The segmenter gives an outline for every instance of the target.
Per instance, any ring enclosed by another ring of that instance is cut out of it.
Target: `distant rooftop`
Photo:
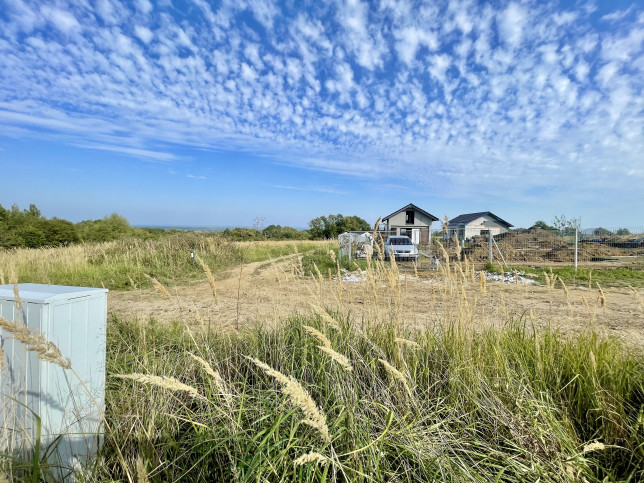
[[[489,216],[493,218],[499,222],[511,228],[513,225],[504,220],[499,217],[488,211],[489,212],[480,212],[460,215],[454,218],[449,221],[449,225],[465,225],[483,216]]]

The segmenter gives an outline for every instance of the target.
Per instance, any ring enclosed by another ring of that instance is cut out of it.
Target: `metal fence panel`
[[[501,256],[508,264],[523,265],[574,265],[576,258],[579,266],[598,267],[627,267],[635,269],[644,269],[644,228],[629,228],[614,229],[600,228],[579,230],[576,237],[575,231],[570,229],[561,231],[537,229],[511,231],[493,237],[496,244],[493,248],[493,256],[495,260],[501,260]],[[489,258],[489,244],[487,236],[479,236],[465,241],[462,252],[470,261],[485,262]],[[453,246],[455,241],[449,240],[447,246]]]

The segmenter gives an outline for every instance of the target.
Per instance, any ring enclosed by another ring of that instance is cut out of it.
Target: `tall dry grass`
[[[31,249],[0,250],[0,269],[3,274],[16,273],[22,283],[27,282],[84,286],[101,286],[111,289],[129,289],[152,285],[146,274],[166,285],[172,285],[203,277],[202,267],[206,266],[211,272],[208,278],[216,298],[215,279],[213,275],[241,264],[266,260],[293,253],[295,246],[302,252],[327,243],[323,242],[293,241],[273,242],[230,242],[218,234],[206,233],[182,233],[155,240],[126,239],[102,243],[88,243],[66,247]],[[190,258],[193,251],[197,260]]]

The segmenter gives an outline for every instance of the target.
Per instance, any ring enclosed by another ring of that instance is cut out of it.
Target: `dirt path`
[[[215,331],[252,324],[272,324],[294,314],[311,314],[311,303],[351,313],[355,321],[365,316],[371,320],[401,320],[408,324],[419,327],[468,318],[475,327],[505,323],[510,316],[523,319],[539,328],[550,324],[566,332],[577,331],[591,324],[602,333],[610,334],[644,347],[644,290],[624,288],[604,289],[606,306],[602,307],[598,291],[582,287],[568,287],[568,297],[561,288],[551,290],[541,285],[519,285],[488,282],[484,294],[478,283],[457,281],[446,284],[436,272],[421,274],[419,279],[411,272],[402,276],[399,286],[392,287],[392,281],[385,279],[353,283],[314,279],[301,276],[296,254],[271,261],[252,263],[231,271],[216,281],[217,300],[206,280],[189,285],[169,288],[173,296],[171,301],[153,289],[122,292],[114,291],[109,293],[109,312],[117,316],[142,320],[153,318],[160,321],[180,320],[190,325],[208,326]]]

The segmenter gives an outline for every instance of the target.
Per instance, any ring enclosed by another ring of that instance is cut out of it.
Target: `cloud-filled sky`
[[[371,222],[411,202],[439,217],[490,210],[519,227],[560,214],[581,218],[584,226],[644,226],[644,4],[636,2],[439,0],[421,2],[406,0],[271,1],[267,0],[54,1],[0,0],[0,167],[4,173],[0,201],[3,205],[36,203],[44,214],[78,221],[118,212],[135,224],[224,226],[250,226],[257,217],[266,223],[303,227],[315,216],[332,213],[361,216]]]

